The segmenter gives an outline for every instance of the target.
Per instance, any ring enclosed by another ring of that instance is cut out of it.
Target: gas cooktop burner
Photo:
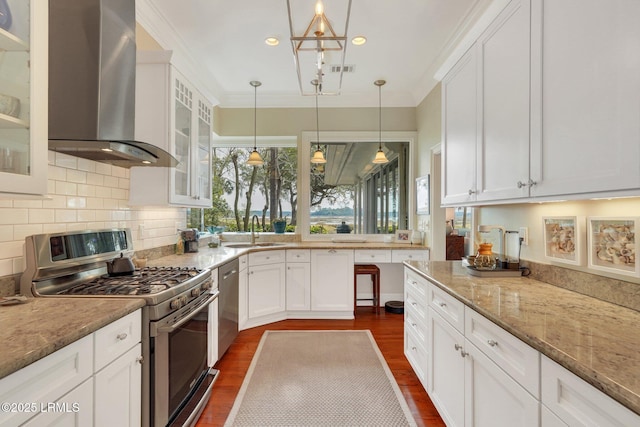
[[[200,274],[203,270],[192,267],[147,267],[141,270],[137,270],[131,274],[115,276],[104,275],[96,278],[90,281],[72,286],[64,290],[57,292],[58,295],[143,295],[156,294],[188,280]]]

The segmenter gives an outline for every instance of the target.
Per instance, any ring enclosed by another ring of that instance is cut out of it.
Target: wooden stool
[[[377,265],[369,264],[364,265],[356,264],[354,267],[354,316],[357,306],[357,301],[369,300],[373,302],[374,309],[376,314],[379,314],[380,298],[380,270]],[[373,298],[359,299],[357,297],[357,276],[360,274],[366,274],[371,276],[373,290]]]

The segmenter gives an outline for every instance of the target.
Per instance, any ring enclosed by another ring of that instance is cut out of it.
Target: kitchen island
[[[640,355],[638,351],[640,312],[625,308],[526,277],[493,277],[485,278],[468,275],[466,266],[458,261],[437,261],[423,262],[407,261],[404,265],[456,299],[510,333],[541,353],[638,414],[640,414]]]

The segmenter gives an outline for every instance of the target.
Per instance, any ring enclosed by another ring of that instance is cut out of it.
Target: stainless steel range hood
[[[135,78],[136,56],[135,31],[135,0],[49,0],[49,149],[79,157],[128,168],[134,166],[175,166],[178,162],[170,154],[148,142],[134,141],[135,111]]]

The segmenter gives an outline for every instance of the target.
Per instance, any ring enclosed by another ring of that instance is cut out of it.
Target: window
[[[255,214],[259,217],[259,231],[273,231],[271,223],[277,218],[287,218],[287,231],[293,231],[297,222],[297,174],[298,152],[294,142],[281,142],[269,147],[257,147],[265,162],[263,166],[255,167],[245,164],[251,149],[246,143],[229,144],[224,146],[214,143],[212,150],[212,207],[203,209],[195,208],[187,209],[187,226],[212,232],[225,231],[246,231],[250,229],[251,219]]]
[[[411,132],[383,133],[383,147],[389,160],[386,164],[373,164],[372,161],[378,148],[378,132],[326,132],[321,134],[321,148],[324,152],[327,162],[319,165],[310,163],[310,154],[316,147],[315,132],[303,132],[300,159],[301,173],[298,182],[301,196],[298,201],[300,208],[299,227],[305,239],[322,239],[326,235],[347,233],[362,235],[393,234],[398,229],[408,229],[411,219],[408,178],[412,175],[411,149],[415,134]]]

